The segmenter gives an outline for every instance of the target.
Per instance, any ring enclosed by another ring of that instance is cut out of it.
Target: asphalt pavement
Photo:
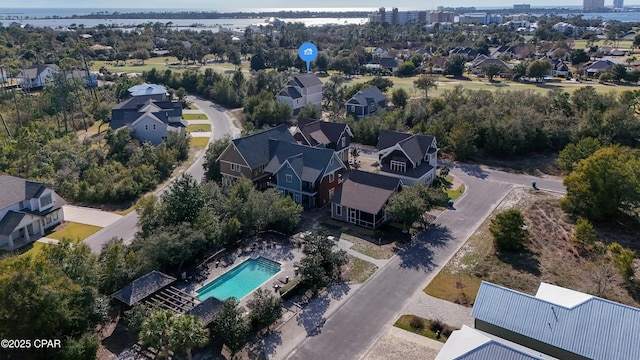
[[[531,186],[531,181],[535,179],[540,189],[559,192],[565,192],[559,179],[534,177],[487,169],[474,165],[448,163],[452,174],[460,178],[466,185],[466,192],[454,205],[454,209],[450,209],[442,213],[429,228],[422,232],[361,287],[345,304],[330,316],[319,333],[306,339],[290,354],[289,359],[319,360],[330,359],[360,359],[366,352],[384,333],[387,325],[395,321],[415,291],[424,288],[466,241],[510,190],[517,186]]]
[[[90,246],[92,252],[97,253],[101,251],[103,244],[115,237],[123,239],[125,243],[130,243],[137,231],[137,225],[138,215],[136,211],[132,211],[115,222],[110,225],[105,227],[83,241]],[[225,109],[211,102],[195,96],[187,96],[188,101],[196,104],[201,111],[208,116],[212,131],[209,139],[209,143],[230,134],[231,138],[239,136],[241,130],[234,126],[231,120],[225,112]],[[198,153],[194,162],[185,172],[189,173],[197,180],[201,179],[204,174],[203,164],[206,147]],[[168,184],[155,191],[159,195],[168,188]]]

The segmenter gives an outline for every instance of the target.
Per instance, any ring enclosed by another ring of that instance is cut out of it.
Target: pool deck
[[[211,281],[222,275],[249,258],[263,257],[278,262],[281,266],[281,270],[259,287],[272,292],[276,293],[275,284],[280,286],[284,285],[286,278],[292,279],[296,276],[294,266],[300,263],[303,256],[302,248],[282,239],[272,240],[273,237],[267,236],[263,239],[257,239],[252,241],[248,241],[246,245],[233,252],[226,252],[220,255],[218,260],[214,260],[205,265],[204,273],[208,273],[205,279],[198,281],[183,282],[179,287],[191,294],[197,297],[197,290]],[[246,307],[247,303],[251,298],[252,291],[240,300],[239,305]]]

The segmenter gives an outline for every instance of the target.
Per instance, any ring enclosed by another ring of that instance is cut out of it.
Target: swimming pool
[[[255,259],[251,258],[246,260],[226,273],[215,279],[210,282],[196,291],[200,300],[203,301],[210,297],[214,297],[220,300],[225,300],[231,297],[234,297],[239,300],[258,287],[270,278],[280,271],[280,264],[274,261],[261,257]]]

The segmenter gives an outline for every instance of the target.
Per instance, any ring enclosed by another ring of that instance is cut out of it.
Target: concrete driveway
[[[112,213],[92,208],[69,205],[64,205],[63,209],[65,221],[67,221],[102,227],[106,227],[116,222],[122,218],[122,216],[117,214]]]

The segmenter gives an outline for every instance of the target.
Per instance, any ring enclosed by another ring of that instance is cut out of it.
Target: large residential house
[[[323,147],[334,150],[338,156],[344,163],[348,163],[350,145],[353,135],[348,125],[341,123],[337,123],[305,118],[299,118],[297,127],[294,131],[293,135],[297,142],[303,145],[315,147]]]
[[[640,309],[624,305],[580,292],[542,282],[535,296],[526,294],[483,281],[480,287],[471,313],[475,320],[475,341],[469,336],[451,336],[441,351],[437,360],[460,359],[495,359],[499,358],[518,359],[602,359],[613,360],[640,359]],[[491,341],[477,341],[478,335],[489,337],[503,347],[508,346],[511,350],[509,356],[501,357],[494,354],[487,357],[478,357]],[[531,357],[515,356],[517,352],[535,356]]]
[[[129,92],[132,97],[145,97],[148,99],[153,99],[159,101],[166,101],[168,98],[168,94],[167,90],[164,86],[155,84],[150,84],[145,83],[133,86],[128,89]]]
[[[281,191],[283,196],[290,196],[296,203],[301,205],[306,209],[318,207],[326,205],[342,183],[342,174],[346,167],[342,161],[333,150],[302,145],[285,141],[269,140],[269,152],[270,160],[263,172],[270,174],[268,185]]]
[[[42,65],[35,65],[24,70],[20,72],[17,76],[18,82],[24,90],[29,90],[38,89],[43,88],[50,79],[48,79],[51,75],[59,71],[58,65],[53,64],[46,64]]]
[[[134,136],[142,142],[149,142],[156,145],[167,139],[168,133],[173,132],[184,135],[186,131],[186,125],[182,120],[182,106],[180,102],[176,101],[159,101],[155,100],[149,96],[135,96],[118,104],[112,111],[112,115],[110,126],[113,130],[124,129],[133,132]]]
[[[291,80],[286,83],[284,87],[276,97],[276,100],[280,102],[286,103],[292,108],[295,113],[307,104],[311,104],[320,109],[322,105],[322,83],[316,75],[309,73],[303,73],[294,76]]]
[[[346,102],[345,106],[347,115],[351,115],[358,118],[362,118],[376,113],[385,109],[387,105],[387,98],[376,86],[371,86],[357,92],[357,93]]]
[[[269,155],[269,146],[270,140],[277,140],[294,143],[295,139],[285,125],[280,125],[265,131],[232,140],[216,161],[220,162],[220,170],[222,177],[222,187],[231,186],[239,179],[243,178],[251,180],[257,189],[262,190],[267,188],[269,174],[263,171],[271,159]]]
[[[416,135],[386,130],[382,130],[379,136],[377,145],[380,168],[380,174],[400,178],[406,186],[417,182],[431,183],[435,178],[435,173],[437,165],[437,143],[435,137],[424,135]]]
[[[64,217],[62,206],[65,202],[54,191],[51,187],[45,184],[11,176],[0,175],[0,249],[11,251],[35,241],[44,235],[45,231],[61,223]]]
[[[389,220],[385,208],[391,196],[402,189],[402,181],[397,178],[363,171],[357,170],[352,170],[348,175],[348,179],[344,181],[341,187],[331,199],[331,217],[334,219],[351,223],[368,228],[374,229]]]
[[[609,60],[597,60],[584,64],[583,69],[583,76],[591,78],[595,78],[599,77],[601,73],[605,72],[615,65],[615,63]]]

